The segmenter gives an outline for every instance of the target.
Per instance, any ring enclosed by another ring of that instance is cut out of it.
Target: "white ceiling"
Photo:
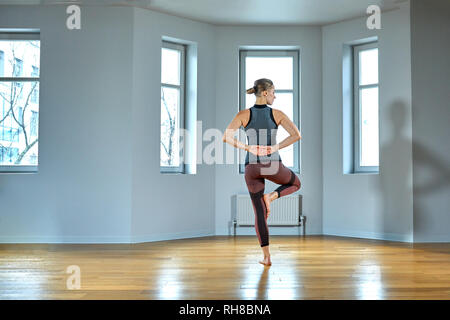
[[[366,10],[368,6],[374,4],[379,6],[382,12],[395,9],[409,0],[77,0],[0,0],[0,4],[14,4],[25,5],[29,4],[56,5],[67,5],[71,3],[80,4],[84,6],[133,6],[148,9],[194,20],[219,25],[324,25],[367,15]]]

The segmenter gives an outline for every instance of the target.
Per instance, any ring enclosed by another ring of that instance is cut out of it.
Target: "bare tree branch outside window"
[[[166,136],[168,141],[166,144],[161,138],[161,144],[164,150],[168,159],[166,164],[171,167],[173,164],[174,153],[173,150],[175,131],[176,120],[174,116],[173,118],[169,109],[168,103],[165,97],[164,88],[161,90],[162,94],[162,103],[164,106],[164,110],[166,111],[168,120],[165,121],[162,125],[166,130]]]

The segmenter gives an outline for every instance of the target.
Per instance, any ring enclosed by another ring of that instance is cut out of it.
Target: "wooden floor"
[[[381,299],[385,300],[408,299],[438,299],[450,300],[450,244],[418,244],[326,236],[270,236],[271,245],[272,267],[265,267],[257,262],[263,255],[255,236],[214,236],[209,237],[134,244],[0,244],[0,299],[187,299],[239,300],[254,299]],[[65,271],[69,265],[78,265],[81,271],[81,289],[69,290],[66,283],[69,276]]]

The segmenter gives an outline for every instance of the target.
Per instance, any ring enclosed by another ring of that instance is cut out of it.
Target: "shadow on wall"
[[[414,157],[414,175],[415,179],[413,188],[414,192],[414,229],[415,233],[426,233],[432,230],[438,230],[443,233],[448,232],[449,225],[449,219],[442,220],[436,217],[436,212],[440,210],[446,210],[441,215],[450,215],[450,163],[444,160],[430,150],[427,146],[416,141],[413,141],[412,145]],[[434,206],[432,216],[428,211],[430,206]],[[447,205],[441,206],[442,199],[446,199]],[[448,224],[446,226],[439,224]]]
[[[391,137],[386,143],[380,146],[380,169],[379,178],[381,199],[383,214],[382,213],[383,223],[382,229],[385,234],[403,235],[406,241],[412,238],[413,231],[412,226],[412,203],[411,146],[411,139],[404,135],[407,112],[407,106],[405,102],[401,100],[397,100],[391,104],[389,109],[390,115],[390,127]]]
[[[388,142],[380,147],[380,189],[383,205],[383,233],[402,235],[412,240],[414,231],[413,224],[426,224],[426,214],[420,210],[423,197],[442,188],[450,186],[450,166],[442,161],[423,145],[413,141],[412,146],[414,150],[414,170],[433,172],[433,174],[428,174],[429,178],[426,184],[419,185],[417,180],[413,186],[411,170],[411,139],[404,134],[407,112],[407,106],[405,102],[398,100],[390,105],[390,113],[392,137]],[[414,186],[414,208],[411,203]],[[422,217],[421,221],[413,220],[417,216]],[[410,211],[414,209],[414,214]]]

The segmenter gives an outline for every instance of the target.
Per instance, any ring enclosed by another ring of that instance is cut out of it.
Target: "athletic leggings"
[[[250,163],[245,166],[245,179],[255,213],[255,228],[261,248],[269,245],[269,236],[267,222],[267,212],[264,200],[263,198],[265,186],[265,178],[275,183],[281,185],[275,190],[278,194],[278,198],[292,193],[300,189],[301,185],[300,181],[297,175],[280,161],[270,161],[272,162],[258,163]]]

